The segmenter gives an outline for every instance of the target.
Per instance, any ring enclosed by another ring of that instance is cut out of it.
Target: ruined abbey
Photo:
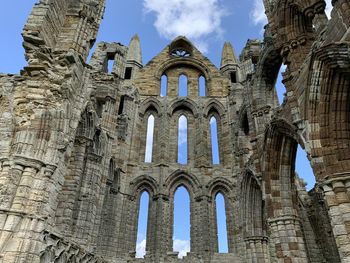
[[[41,0],[33,8],[22,34],[27,64],[18,75],[0,73],[0,263],[118,263],[137,262],[158,263],[162,262],[213,263],[299,263],[350,263],[350,0],[333,0],[331,18],[325,17],[325,0],[264,0],[268,21],[263,40],[249,40],[238,57],[229,42],[224,44],[220,69],[216,67],[185,37],[177,37],[146,65],[142,62],[140,40],[136,35],[128,46],[117,43],[99,42],[88,64],[87,57],[94,43],[104,11],[104,0]],[[191,251],[181,260],[173,249],[174,193],[181,186],[185,187],[190,195]],[[149,208],[145,258],[135,258],[137,227],[141,193],[149,194]],[[295,172],[296,149],[299,144],[306,151],[317,182],[313,189],[307,193],[304,183]],[[220,193],[224,197],[229,253],[219,253],[215,197]],[[187,152],[185,162],[178,162],[179,119],[183,117],[187,125]],[[282,64],[286,66],[283,81],[286,91],[283,103],[278,104],[275,88],[276,79]],[[213,161],[210,124],[211,119],[216,121],[219,160]],[[147,142],[147,131],[153,119],[154,131],[151,146]],[[180,94],[179,80],[184,75],[188,89]],[[146,158],[146,144],[152,154]],[[109,60],[114,64],[112,70],[108,71]]]

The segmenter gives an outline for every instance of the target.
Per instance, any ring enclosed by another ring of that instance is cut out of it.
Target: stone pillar
[[[325,199],[329,209],[328,211],[332,226],[334,235],[340,256],[342,262],[350,262],[350,196],[350,179],[348,174],[343,177],[336,178],[327,181],[322,184],[325,194]]]
[[[254,237],[249,237],[245,239],[246,249],[246,262],[250,262],[269,263],[270,261],[269,252],[268,239],[269,238],[261,236],[258,236]]]
[[[0,207],[3,208],[10,208],[18,186],[21,177],[24,169],[24,167],[20,165],[15,165],[11,170],[10,162],[7,160],[3,160],[1,164],[0,179]]]
[[[162,194],[160,194],[153,197],[153,200],[149,201],[152,202],[150,212],[148,225],[149,229],[147,232],[147,249],[150,255],[154,256],[158,260],[169,252],[173,250],[172,245],[172,229],[173,225],[170,218],[172,212],[169,200],[169,197]]]
[[[306,251],[302,229],[300,220],[297,216],[293,215],[281,215],[283,216],[268,219],[268,222],[271,234],[270,238],[272,243],[274,244],[277,257],[277,262],[283,263],[288,262],[293,263],[304,262],[308,262],[308,259]]]
[[[212,237],[212,231],[210,231],[214,226],[210,220],[212,214],[210,212],[210,198],[207,196],[200,196],[195,198],[191,205],[192,210],[191,211],[191,252],[202,257],[206,262],[210,259],[212,254],[214,253],[213,249],[212,244],[213,239],[215,239],[217,244],[217,237]]]
[[[208,121],[205,117],[197,118],[195,134],[196,132],[196,137],[195,148],[196,146],[195,155],[195,165],[199,167],[203,166],[207,166],[210,165],[211,159],[209,148],[210,144],[209,131],[209,123]]]
[[[101,178],[102,174],[101,165],[101,156],[97,155],[94,153],[88,153],[84,172],[77,204],[75,210],[73,214],[73,218],[75,219],[74,235],[77,240],[82,244],[88,246],[95,247],[94,224],[97,215],[99,202],[98,203],[101,192]]]

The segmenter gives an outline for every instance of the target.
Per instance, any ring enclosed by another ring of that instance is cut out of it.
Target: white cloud
[[[179,253],[178,257],[180,258],[184,258],[182,257],[186,256],[187,252],[190,252],[190,241],[188,240],[184,240],[174,239],[173,242],[173,249],[174,251],[178,251]]]
[[[136,248],[136,258],[144,258],[144,256],[146,253],[146,239],[143,239],[141,242],[137,243]]]
[[[221,21],[225,14],[224,8],[220,5],[220,0],[143,0],[143,5],[146,13],[154,12],[156,15],[156,19],[154,25],[161,36],[167,39],[171,40],[180,35],[183,35],[192,40],[202,52],[206,52],[208,47],[208,38],[213,36],[220,37],[223,31],[221,25]]]
[[[146,147],[145,162],[152,162],[153,141],[154,136],[154,117],[155,116],[151,115],[150,116],[148,119],[147,130]]]
[[[250,16],[252,20],[255,25],[261,25],[263,26],[267,24],[268,22],[267,18],[265,14],[265,8],[263,2],[263,0],[254,0],[253,7],[252,12],[251,10]]]

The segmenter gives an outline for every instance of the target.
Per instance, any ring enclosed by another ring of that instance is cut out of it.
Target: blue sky
[[[238,56],[248,39],[262,38],[262,29],[266,21],[262,4],[262,0],[173,0],[131,0],[125,1],[107,0],[106,12],[99,32],[97,41],[120,42],[127,46],[132,36],[137,33],[140,37],[144,64],[157,54],[174,38],[179,34],[185,35],[196,44],[215,65],[219,67],[222,48],[225,41],[230,41],[233,45]],[[30,11],[36,0],[12,0],[3,2],[0,11],[0,30],[2,37],[0,44],[0,73],[18,73],[25,63],[22,45],[21,31]],[[312,172],[304,151],[299,148],[297,156],[296,169],[300,176],[307,180],[309,190],[314,184]],[[182,251],[189,250],[189,234],[185,231],[179,232],[176,237],[177,249]],[[146,222],[140,224],[140,231],[138,245],[139,249],[143,249],[146,227]],[[280,101],[282,100],[284,89],[278,79],[277,89]],[[186,200],[186,192],[182,188],[180,192],[181,200]],[[141,218],[147,213],[147,209],[141,208]],[[222,240],[223,235],[221,233],[218,238]],[[328,8],[331,1],[327,0]],[[226,242],[221,241],[224,247]]]

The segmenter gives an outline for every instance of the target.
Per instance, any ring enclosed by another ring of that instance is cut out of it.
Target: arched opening
[[[249,135],[250,130],[249,126],[249,122],[247,113],[246,111],[243,115],[243,117],[241,121],[241,128],[243,131],[245,135]]]
[[[222,193],[219,192],[215,197],[216,215],[218,242],[218,252],[221,253],[228,253],[228,244],[227,227],[226,214],[225,203],[225,199]]]
[[[185,257],[186,253],[190,251],[190,231],[191,227],[190,222],[190,198],[189,194],[187,190],[184,186],[181,186],[176,189],[174,196],[174,209],[173,213],[174,217],[173,232],[173,252],[179,252],[178,258]]]
[[[124,77],[125,80],[131,79],[132,77],[132,69],[134,68],[130,67],[126,67]]]
[[[118,115],[119,115],[123,114],[124,110],[125,95],[122,95],[120,98],[120,100],[118,110]]]
[[[285,96],[286,94],[286,89],[283,83],[282,84],[283,76],[284,71],[285,73],[286,67],[285,65],[282,65],[279,70],[276,83],[276,88],[277,96],[279,104],[282,104]]]
[[[178,83],[178,96],[182,97],[186,97],[188,94],[188,79],[186,75],[183,74],[179,76]]]
[[[161,97],[165,97],[167,95],[167,91],[168,79],[166,75],[164,75],[166,74],[162,75],[161,80],[161,84],[160,95]]]
[[[187,164],[188,160],[188,131],[187,126],[188,128],[187,118],[183,115],[181,115],[178,121],[178,153],[177,162],[180,164]]]
[[[143,258],[146,253],[147,228],[148,220],[149,197],[149,192],[145,191],[141,194],[140,198],[139,203],[138,224],[137,229],[136,254],[136,258]]]
[[[107,64],[107,66],[106,73],[110,73],[108,74],[112,73],[114,64],[114,57],[113,59],[108,59]]]
[[[211,143],[212,161],[213,164],[220,164],[219,151],[218,131],[218,130],[216,117],[212,116],[210,119],[210,131]]]
[[[232,71],[231,73],[230,71],[230,75],[231,83],[237,83],[237,72],[236,71]]]
[[[316,182],[310,162],[307,157],[306,152],[302,149],[300,145],[298,145],[297,150],[295,168],[295,170],[300,178],[304,180],[306,184],[306,190],[310,190],[314,187]]]
[[[148,118],[147,125],[146,142],[145,161],[147,163],[151,163],[152,161],[153,148],[154,130],[154,121],[155,119],[153,115],[151,114]]]
[[[199,83],[198,82],[199,86],[199,96],[203,97],[206,96],[206,80],[204,76],[200,76],[198,81]]]

